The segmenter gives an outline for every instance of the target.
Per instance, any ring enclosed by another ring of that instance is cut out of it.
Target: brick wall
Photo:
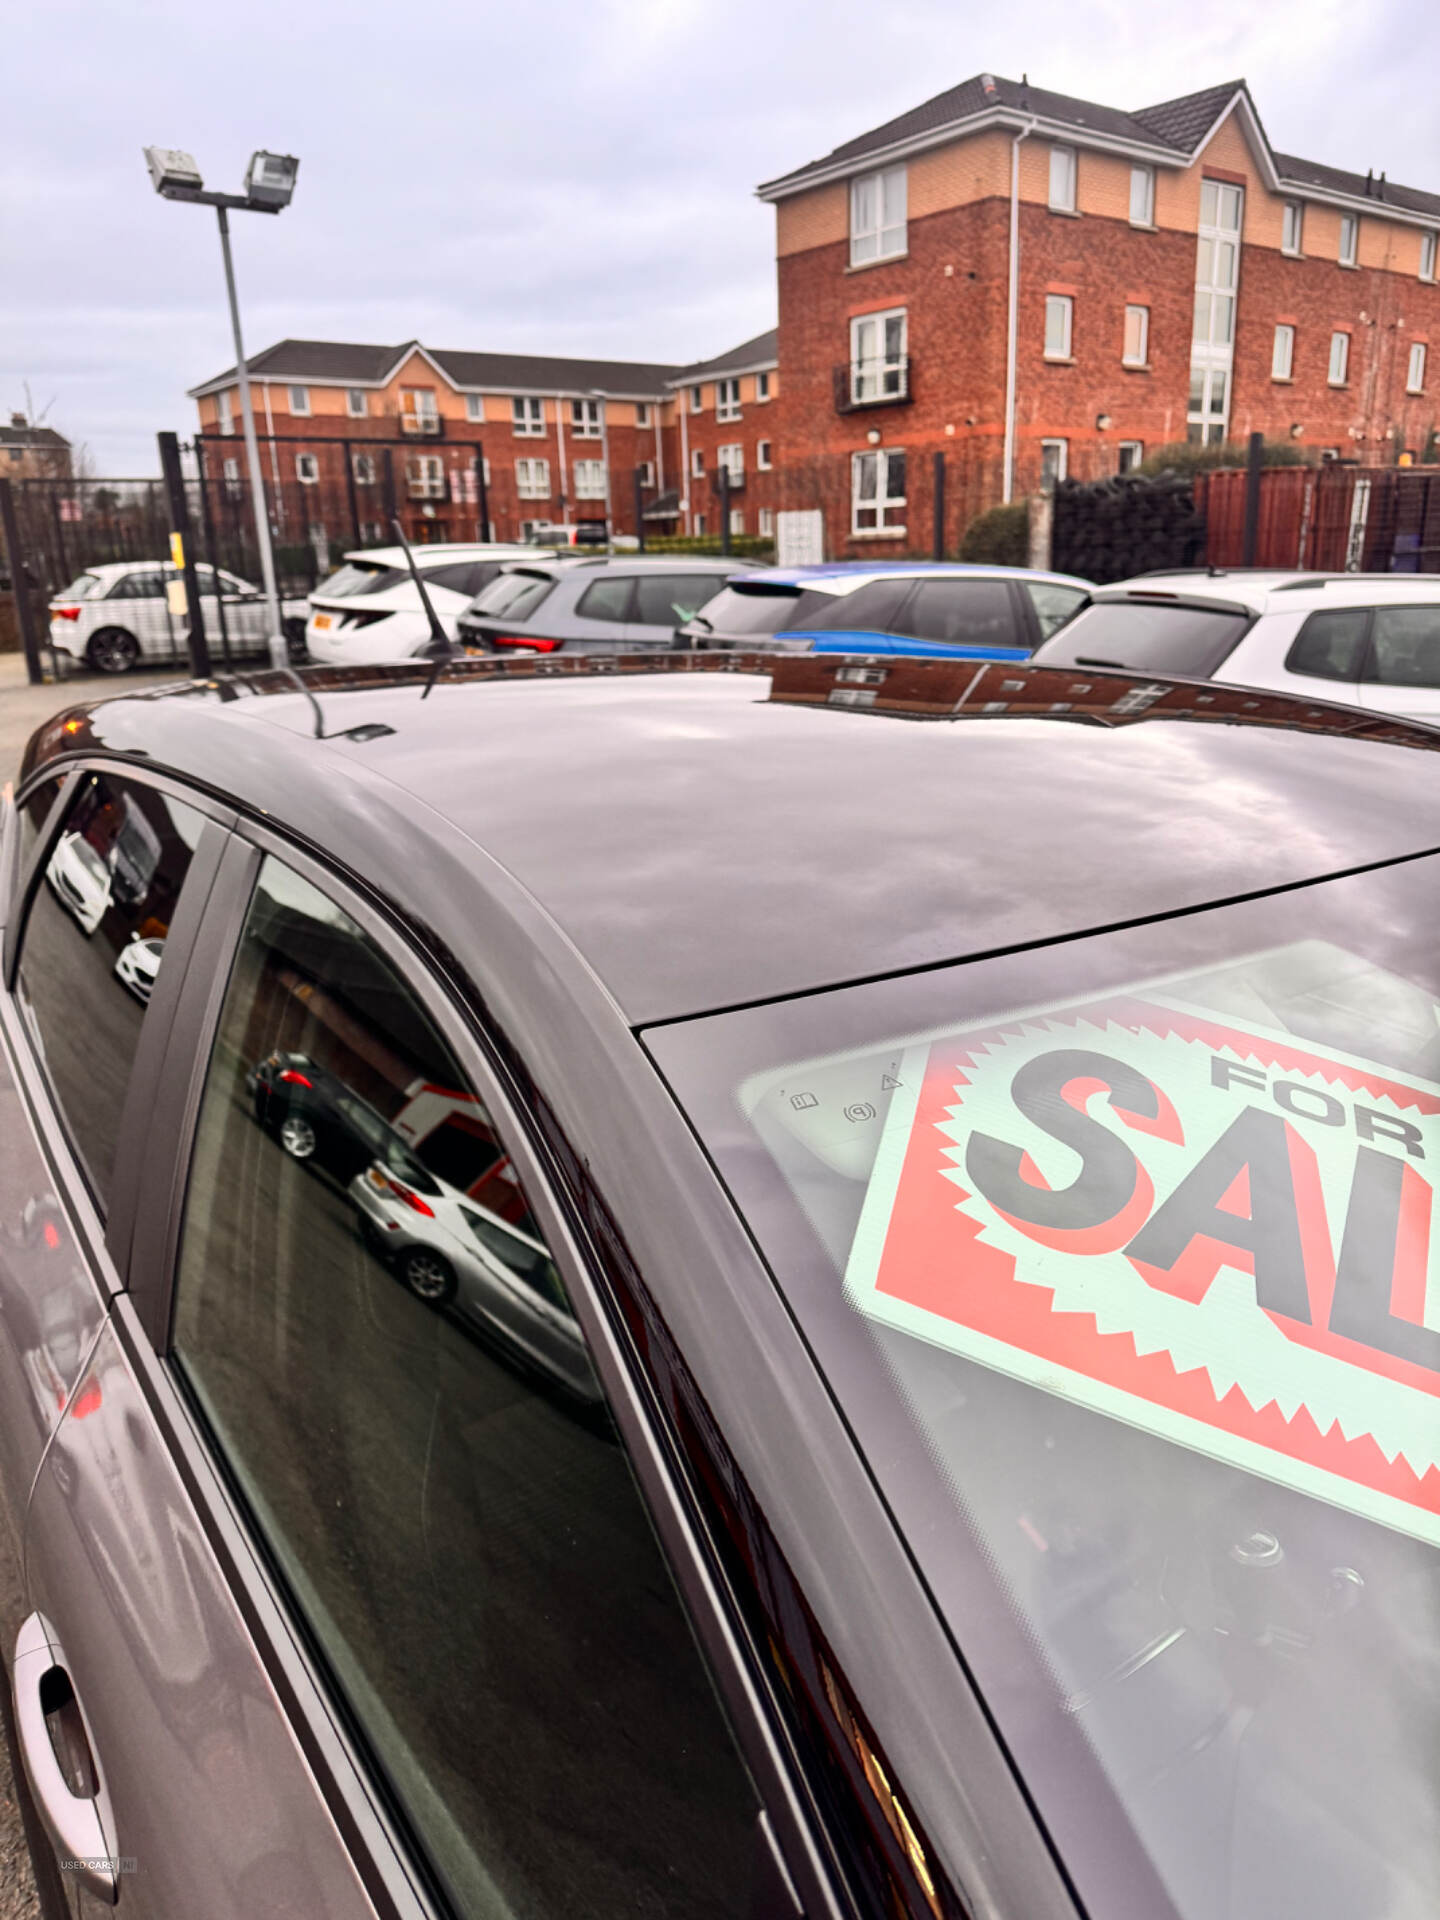
[[[781,406],[778,373],[769,372],[770,399],[759,400],[756,374],[740,375],[740,419],[723,421],[718,416],[716,381],[700,382],[701,411],[693,412],[690,385],[677,391],[673,420],[674,467],[669,483],[677,486],[690,505],[689,532],[711,535],[721,532],[721,502],[717,479],[720,446],[741,446],[745,484],[731,495],[731,514],[741,516],[734,530],[751,536],[761,532],[760,513],[772,514],[778,502],[777,466],[781,458],[780,435]],[[762,470],[759,456],[760,442],[768,443],[771,467]],[[704,473],[695,475],[693,463],[698,453]],[[687,531],[683,515],[678,530]]]

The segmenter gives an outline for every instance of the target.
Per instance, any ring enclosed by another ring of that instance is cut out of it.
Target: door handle
[[[19,1748],[32,1795],[65,1870],[98,1900],[114,1905],[118,1898],[118,1851],[112,1814],[89,1732],[57,1636],[45,1617],[36,1611],[26,1619],[17,1638],[12,1681]],[[62,1727],[71,1752],[73,1768],[89,1791],[77,1792],[59,1763],[49,1722],[53,1716]]]

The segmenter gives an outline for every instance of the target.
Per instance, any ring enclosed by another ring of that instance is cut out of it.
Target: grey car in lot
[[[678,631],[744,569],[728,558],[637,556],[618,558],[559,557],[511,566],[480,593],[458,618],[458,637],[472,651],[501,653],[556,652],[578,653],[670,648]]]

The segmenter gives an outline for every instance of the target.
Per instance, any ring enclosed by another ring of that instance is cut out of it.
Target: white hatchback
[[[311,659],[333,665],[367,665],[409,660],[429,647],[433,636],[402,548],[396,547],[346,553],[342,566],[320,583],[310,596],[305,638]],[[415,562],[444,632],[454,640],[458,614],[507,562],[535,558],[534,547],[494,544],[439,543],[413,549]]]
[[[1440,723],[1440,578],[1431,576],[1200,570],[1141,576],[1095,590],[1093,602],[1035,652],[1035,665],[1118,669],[1205,680],[1351,704],[1368,711]]]
[[[127,672],[144,659],[185,661],[188,632],[187,616],[172,611],[168,589],[181,575],[169,562],[150,561],[99,564],[87,570],[51,599],[49,638],[54,649],[107,675]],[[223,570],[217,571],[205,563],[197,563],[202,618],[213,664],[221,666],[227,655],[220,624],[223,606],[225,641],[232,655],[249,656],[268,651],[270,625],[267,604],[259,588]],[[301,638],[303,602],[281,604],[287,639],[297,646]]]

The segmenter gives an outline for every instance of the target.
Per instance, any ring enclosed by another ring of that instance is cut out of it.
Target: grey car
[[[637,556],[620,558],[555,558],[513,565],[478,594],[458,619],[458,636],[468,650],[480,652],[609,652],[672,647],[678,632],[743,569],[727,558]]]

